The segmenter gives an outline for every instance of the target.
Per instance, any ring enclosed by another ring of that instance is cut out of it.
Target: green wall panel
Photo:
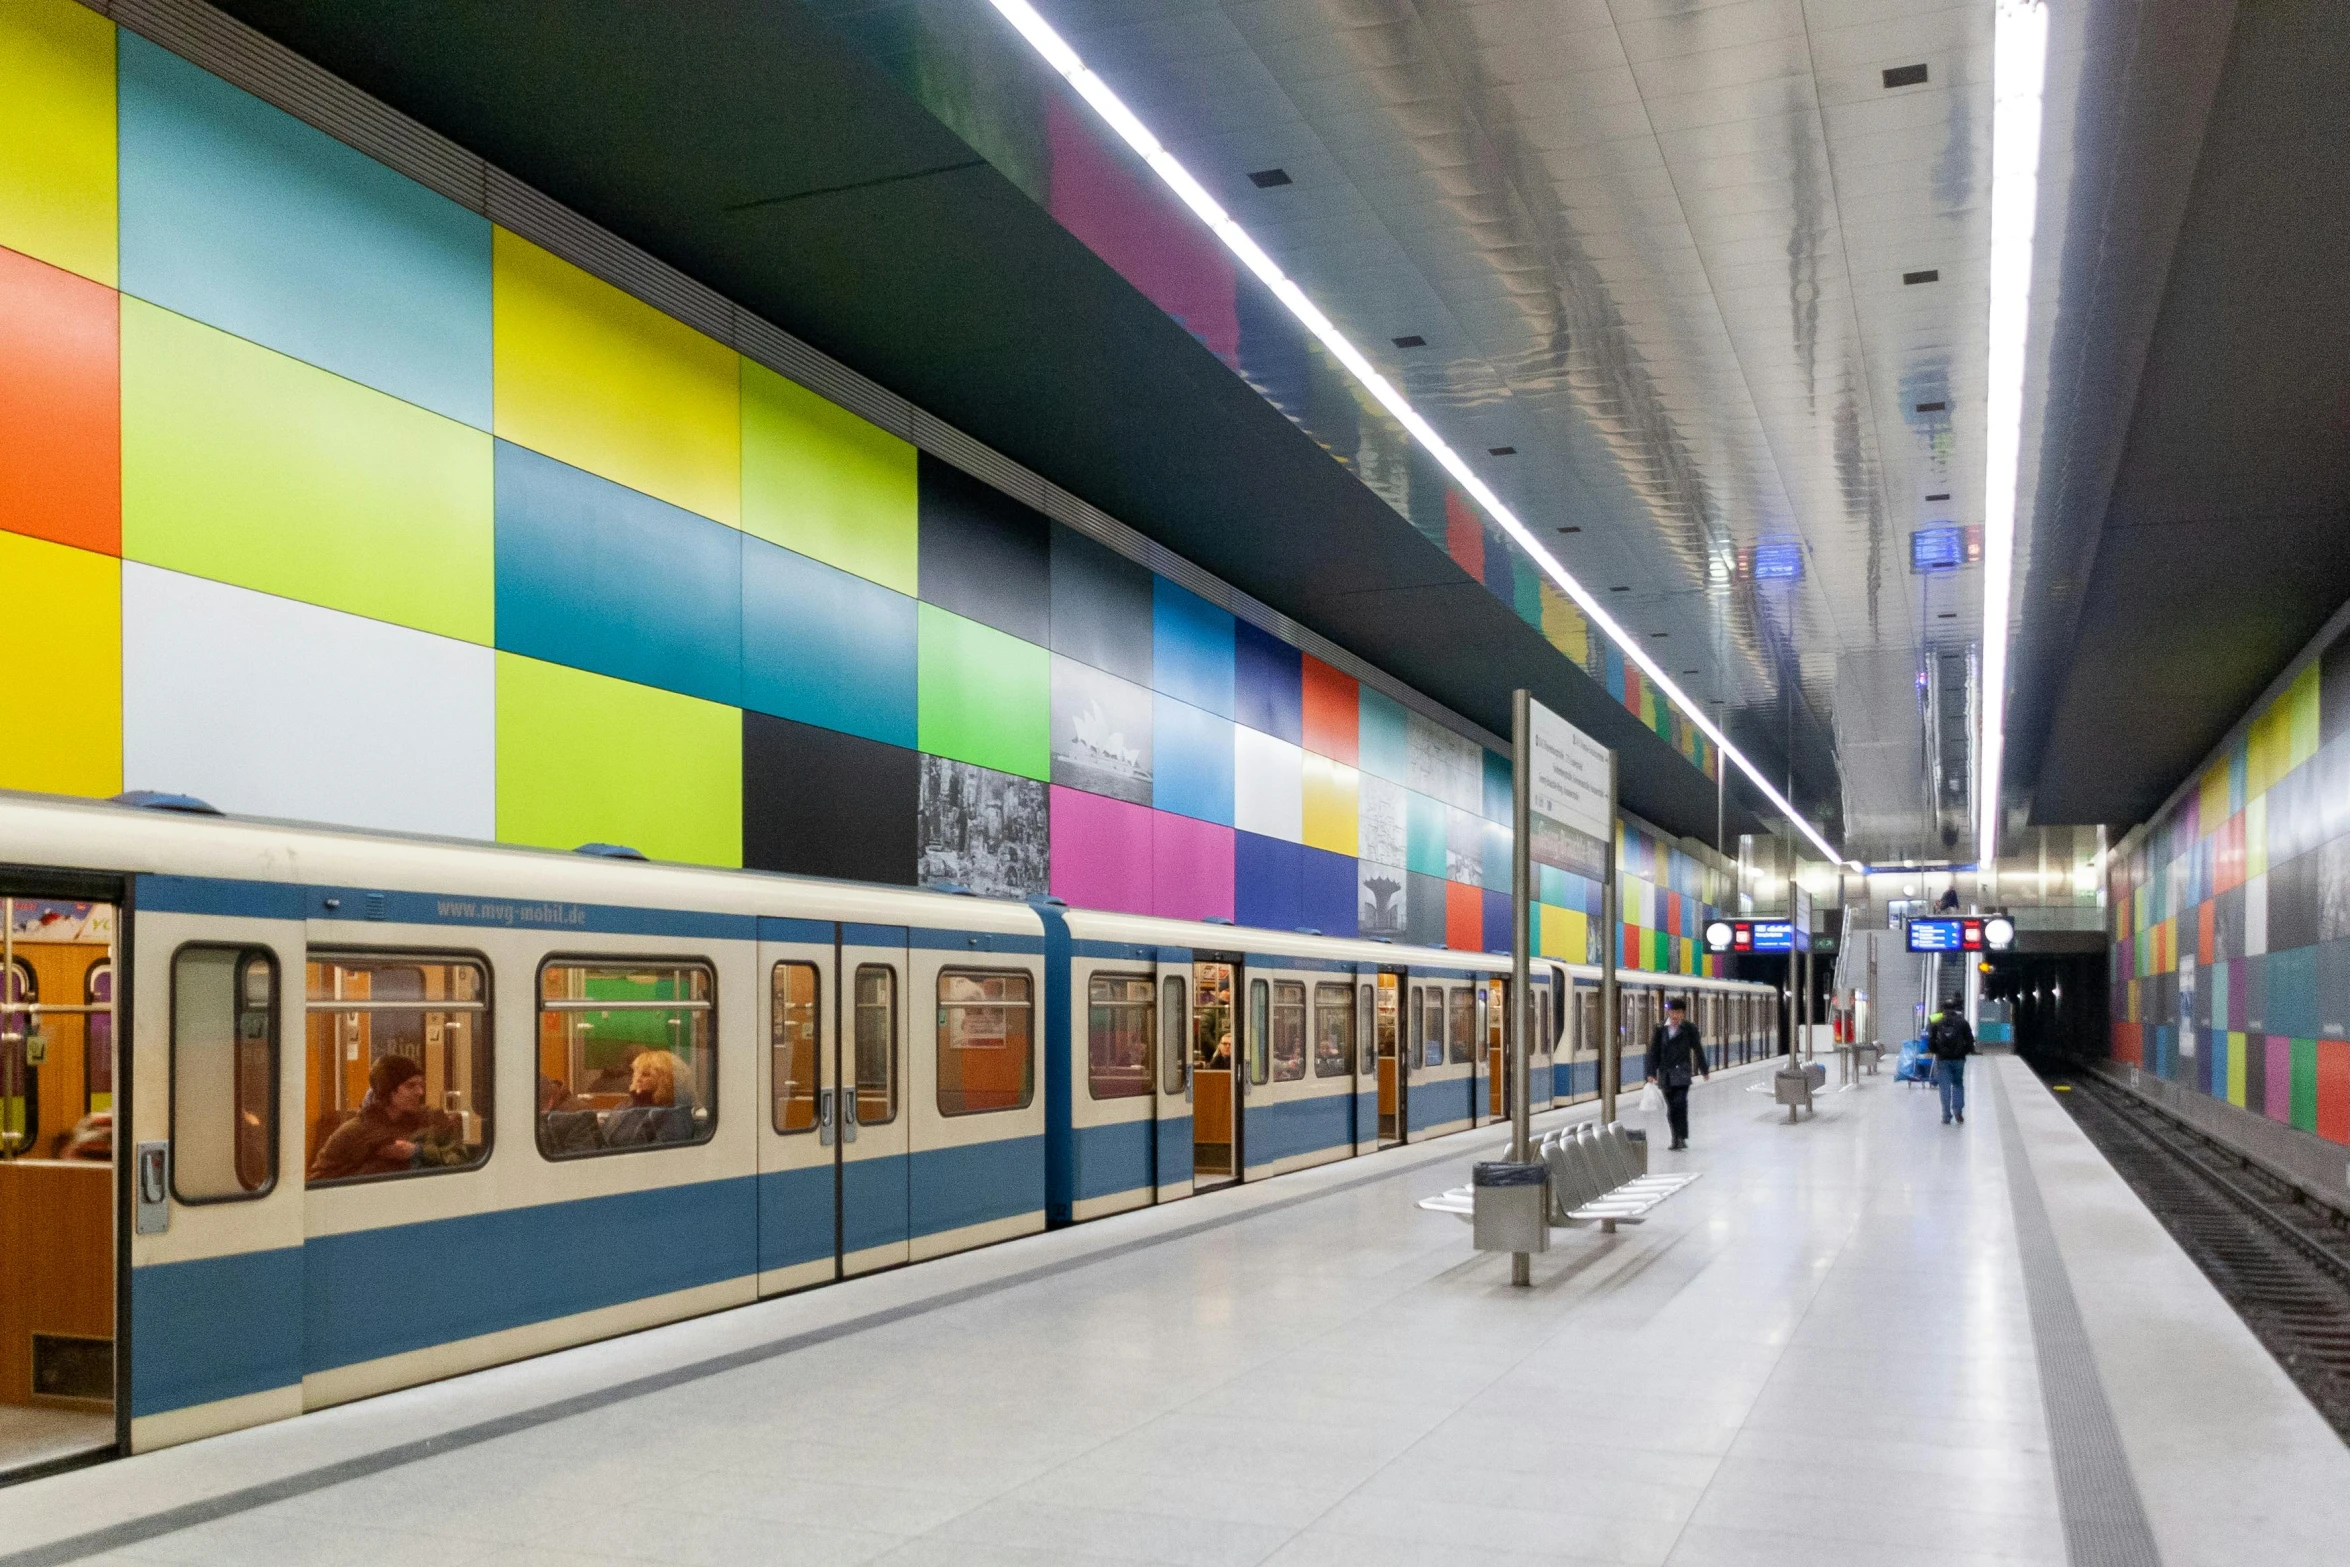
[[[917,454],[914,447],[757,364],[742,362],[742,528],[747,532],[911,596],[917,594]]]
[[[497,837],[502,841],[568,849],[593,841],[627,844],[653,858],[739,867],[742,841],[742,719],[740,709],[502,652],[497,659]]]
[[[1039,780],[1049,779],[1050,695],[1050,654],[1044,649],[929,604],[919,605],[918,733],[921,751]]]
[[[491,643],[494,625],[493,462],[489,435],[136,299],[122,299],[122,497],[124,558],[478,643]]]

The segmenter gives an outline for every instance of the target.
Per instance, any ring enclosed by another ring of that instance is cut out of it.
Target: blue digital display
[[[1787,953],[1795,950],[1794,931],[1790,921],[1750,921],[1751,946],[1739,949],[1760,953]]]
[[[1913,952],[1950,952],[1981,951],[1984,946],[1983,919],[1970,918],[1911,918],[1906,924],[1906,947]]]
[[[1962,528],[1946,525],[1918,530],[1911,534],[1911,568],[1914,573],[1928,573],[1954,569],[1966,562],[1966,542]]]

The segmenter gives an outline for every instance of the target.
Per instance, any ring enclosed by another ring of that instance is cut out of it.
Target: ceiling
[[[1873,861],[1965,855],[1981,566],[1912,572],[1913,532],[1983,522],[1991,0],[1035,0],[1046,17],[1450,441],[1494,487],[1850,854]],[[1507,692],[1520,683],[1622,752],[1627,803],[1671,830],[1711,838],[1714,787],[1413,526],[1310,408],[1280,408],[1129,280],[1139,263],[1054,221],[1001,104],[1047,75],[983,0],[719,0],[687,7],[576,0],[559,10],[438,0],[222,0],[229,10],[1488,728],[1505,729]],[[2021,820],[2128,824],[2156,805],[2350,590],[2345,161],[2350,8],[2304,0],[2067,0],[2053,8],[2024,427],[2006,791]]]

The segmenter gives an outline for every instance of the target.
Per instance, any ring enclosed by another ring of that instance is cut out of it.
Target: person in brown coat
[[[408,1056],[388,1055],[376,1061],[369,1074],[370,1090],[357,1114],[333,1131],[314,1159],[307,1178],[311,1183],[404,1171],[413,1168],[421,1139],[441,1128],[443,1119],[424,1111],[426,1087],[422,1066]]]

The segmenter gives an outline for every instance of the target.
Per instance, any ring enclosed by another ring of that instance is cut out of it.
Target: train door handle
[[[855,1091],[845,1087],[840,1090],[840,1135],[843,1145],[853,1143],[858,1139],[858,1124]]]
[[[834,1090],[825,1089],[818,1092],[818,1125],[820,1146],[831,1146],[834,1141]]]

